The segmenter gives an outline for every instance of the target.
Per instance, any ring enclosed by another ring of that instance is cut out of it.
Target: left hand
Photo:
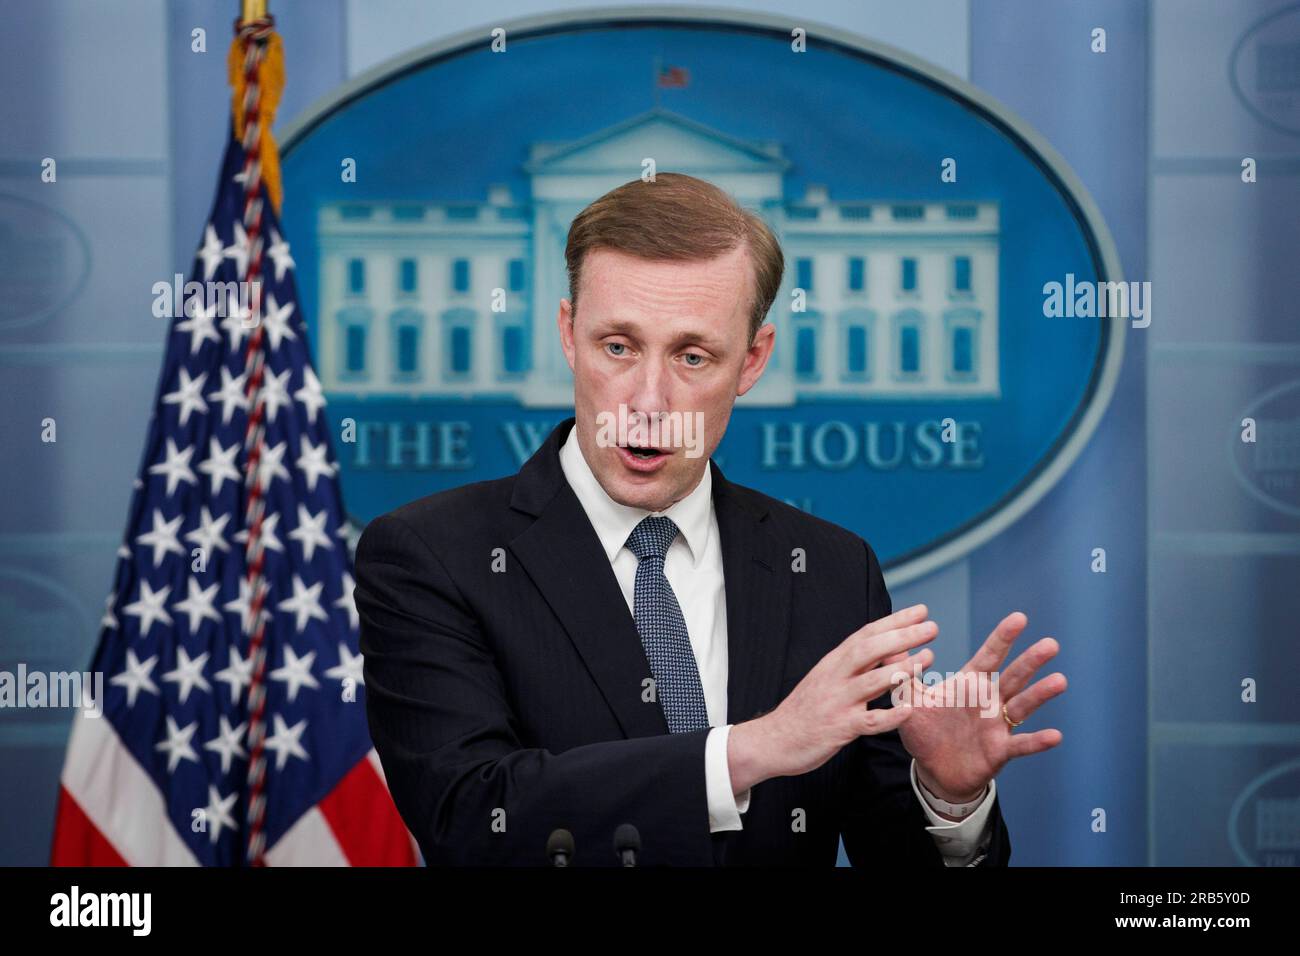
[[[894,686],[894,706],[912,706],[913,714],[899,726],[901,741],[916,761],[918,777],[937,797],[957,804],[976,799],[1002,767],[1013,758],[1047,750],[1060,744],[1063,735],[1056,728],[1016,734],[1002,715],[1003,703],[1012,721],[1023,721],[1048,700],[1066,691],[1067,679],[1058,671],[1027,686],[1034,673],[1059,652],[1059,644],[1047,636],[1022,652],[998,677],[997,673],[1015,641],[1027,624],[1027,615],[1014,611],[1000,622],[973,657],[960,670],[940,684],[928,686],[908,671],[908,679]],[[880,667],[908,666],[908,653],[902,652],[882,662]]]

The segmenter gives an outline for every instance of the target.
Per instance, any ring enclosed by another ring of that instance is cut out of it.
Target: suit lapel
[[[575,419],[570,418],[557,427],[539,451],[521,468],[511,506],[537,516],[537,520],[508,545],[563,625],[628,738],[669,733],[661,706],[643,701],[643,682],[651,676],[651,669],[613,569],[579,500],[563,476],[557,453]]]
[[[662,707],[642,701],[643,681],[652,674],[631,613],[597,535],[559,465],[559,450],[575,420],[571,417],[560,424],[519,472],[510,506],[537,519],[509,543],[510,550],[539,589],[579,653],[628,738],[668,733]],[[765,527],[766,507],[726,480],[718,466],[710,460],[714,506],[720,534],[728,621],[728,723],[745,721],[777,705],[789,628],[790,578],[779,571],[791,557],[782,554]]]
[[[790,578],[780,572],[791,556],[782,554],[765,526],[767,508],[726,479],[711,459],[714,507],[719,527],[723,559],[728,631],[728,723],[741,723],[777,706],[789,632]]]

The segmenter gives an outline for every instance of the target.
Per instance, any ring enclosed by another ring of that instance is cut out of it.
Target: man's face
[[[575,379],[576,430],[579,446],[602,487],[615,502],[652,511],[662,511],[694,490],[725,431],[736,397],[747,392],[759,378],[772,351],[774,331],[770,323],[761,327],[753,343],[749,343],[749,314],[755,273],[745,246],[706,262],[651,261],[602,248],[588,253],[583,264],[577,320],[568,299],[561,300],[558,321],[562,345]],[[672,434],[687,435],[685,431],[660,428],[656,454],[640,457],[627,448],[643,438],[630,427],[625,445],[607,443],[611,430],[601,426],[618,419],[621,404],[629,425],[649,425],[655,413],[667,413],[669,421],[703,427],[694,447],[667,447]]]

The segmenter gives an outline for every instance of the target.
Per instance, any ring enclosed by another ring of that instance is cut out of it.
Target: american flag
[[[172,317],[144,455],[91,670],[103,673],[103,699],[75,717],[60,788],[52,858],[54,865],[411,865],[417,853],[386,788],[367,730],[347,525],[320,384],[313,370],[294,278],[294,262],[266,186],[259,122],[247,122],[239,136],[237,113],[191,279],[206,289]],[[236,39],[247,59],[247,116],[258,117],[258,74],[270,18]],[[244,302],[219,293],[240,287],[207,284],[262,283]]]
[[[685,88],[689,82],[689,71],[685,68],[677,66],[671,66],[659,70],[657,77],[657,83],[660,88]]]

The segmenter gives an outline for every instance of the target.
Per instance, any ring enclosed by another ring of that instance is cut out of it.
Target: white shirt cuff
[[[933,838],[946,866],[968,866],[980,854],[981,848],[986,841],[989,829],[989,817],[996,792],[996,780],[990,781],[986,795],[977,807],[959,823],[942,818],[932,807],[918,781],[915,758],[910,771],[912,786],[927,816],[933,825],[926,828]]]
[[[733,725],[712,728],[706,739],[705,758],[706,791],[711,832],[743,829],[740,815],[749,809],[751,792],[748,788],[738,800],[733,793],[730,776],[727,750],[730,730]]]

